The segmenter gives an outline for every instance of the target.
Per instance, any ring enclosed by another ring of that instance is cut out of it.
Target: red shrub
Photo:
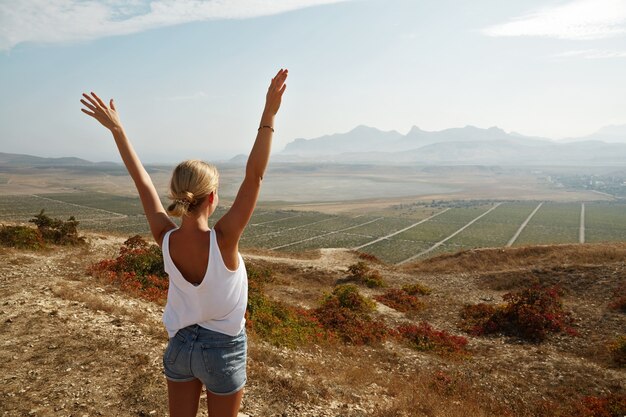
[[[421,322],[419,325],[411,324],[402,325],[397,328],[398,335],[402,338],[407,340],[413,348],[423,351],[433,351],[443,355],[462,354],[466,354],[466,348],[468,341],[465,337],[453,335],[443,330],[436,330],[431,325],[426,322]]]
[[[314,311],[314,315],[320,324],[327,330],[336,334],[345,342],[358,345],[365,344],[372,344],[384,340],[387,336],[389,331],[384,323],[371,317],[369,313],[373,308],[372,302],[359,294],[357,288],[353,285],[340,285],[334,289],[333,293],[326,296],[321,305]]]
[[[417,311],[423,308],[423,303],[417,299],[414,295],[411,295],[404,290],[396,289],[390,289],[381,295],[373,296],[376,300],[398,311],[404,312]]]
[[[498,306],[481,303],[481,304],[465,306],[461,314],[462,319],[461,328],[472,334],[478,335],[502,332],[507,334],[516,335],[524,339],[534,341],[541,341],[545,339],[548,333],[565,331],[571,334],[576,334],[575,330],[568,326],[572,321],[569,313],[564,312],[560,298],[560,290],[556,287],[542,287],[535,285],[517,292],[505,294],[503,297],[506,303]]]
[[[137,234],[125,241],[119,252],[119,256],[114,259],[106,259],[91,266],[88,270],[89,274],[100,277],[119,286],[123,290],[151,301],[162,302],[167,298],[168,278],[163,268],[163,261],[161,249],[157,245],[149,244]]]
[[[612,394],[605,397],[598,397],[592,396],[584,397],[580,402],[577,408],[577,417],[623,417],[626,413],[626,395],[622,394]]]

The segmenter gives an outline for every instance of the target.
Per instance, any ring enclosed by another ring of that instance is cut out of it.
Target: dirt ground
[[[626,281],[626,263],[618,255],[617,260],[571,265],[545,263],[528,268],[495,264],[490,271],[432,272],[374,264],[392,287],[418,281],[434,289],[427,299],[427,309],[412,317],[379,304],[377,314],[390,324],[424,319],[436,327],[458,334],[458,310],[466,303],[500,300],[503,294],[530,277],[547,283],[562,282],[566,291],[564,303],[577,320],[576,328],[581,336],[555,335],[543,344],[530,344],[506,337],[468,337],[471,359],[456,361],[391,342],[375,347],[336,346],[329,350],[316,345],[294,350],[276,347],[252,338],[249,346],[248,381],[241,411],[250,416],[474,416],[505,415],[503,409],[516,416],[532,416],[535,405],[542,401],[567,401],[577,396],[625,392],[626,371],[611,364],[605,342],[624,333],[626,316],[606,307],[613,290]],[[97,260],[115,256],[124,238],[93,234],[86,248],[56,248],[41,252],[0,249],[0,416],[167,416],[166,386],[160,358],[168,339],[161,322],[162,306],[133,298],[85,274],[86,267]],[[243,255],[247,262],[271,265],[278,278],[269,290],[270,296],[298,306],[313,307],[321,295],[346,276],[346,268],[357,260],[356,253],[332,249],[302,256],[277,257],[265,250]],[[427,383],[439,371],[457,377],[466,389],[437,396]],[[363,287],[362,292],[370,296],[381,291]],[[201,405],[199,415],[207,415],[206,408]]]

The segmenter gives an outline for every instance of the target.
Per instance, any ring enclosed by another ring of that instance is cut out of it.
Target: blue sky
[[[274,151],[280,151],[290,140],[347,131],[361,124],[406,133],[414,124],[428,131],[470,125],[485,127],[496,125],[508,131],[553,138],[583,136],[610,124],[626,124],[626,0],[497,1],[420,0],[176,0],[105,0],[0,0],[0,152],[26,153],[44,156],[77,156],[93,160],[119,160],[112,139],[104,129],[79,111],[81,91],[94,91],[106,98],[114,97],[128,134],[144,162],[174,162],[185,158],[224,159],[249,150],[254,139],[269,79],[283,66],[290,70],[283,106],[277,118]]]

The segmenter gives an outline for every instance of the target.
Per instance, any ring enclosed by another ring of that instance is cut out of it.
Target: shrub
[[[247,320],[247,328],[262,338],[277,346],[295,347],[312,342],[321,342],[330,338],[328,334],[309,310],[293,307],[281,302],[271,300],[264,292],[265,284],[274,280],[272,272],[269,268],[260,269],[250,265],[246,265],[249,283],[248,305],[246,314]]]
[[[88,273],[94,276],[100,277],[119,286],[123,290],[151,301],[162,302],[167,298],[168,278],[163,268],[163,259],[161,250],[156,244],[149,244],[138,234],[126,240],[120,249],[118,258],[112,259],[107,259],[94,264],[88,269]]]
[[[44,246],[44,242],[40,232],[36,229],[25,226],[10,226],[0,225],[0,244],[4,246],[17,248],[20,249],[29,249],[33,250],[42,248]]]
[[[468,332],[478,335],[500,332],[512,335],[516,335],[527,340],[539,342],[544,340],[548,333],[564,331],[572,334],[576,332],[568,325],[572,321],[569,313],[564,312],[560,298],[561,293],[558,287],[542,287],[538,285],[533,286],[514,293],[508,293],[503,296],[506,304],[498,306],[483,304],[465,306],[461,314],[462,320],[461,327]]]
[[[466,348],[468,341],[465,337],[453,335],[443,330],[436,330],[431,325],[426,322],[422,322],[418,325],[412,324],[401,325],[396,328],[399,337],[408,341],[411,346],[416,349],[422,351],[432,351],[442,355],[462,355],[467,353]]]
[[[323,303],[334,300],[337,300],[338,306],[349,310],[359,314],[366,314],[374,310],[375,304],[370,300],[360,294],[356,286],[347,284],[349,285],[340,285],[334,288],[333,292],[325,296]]]
[[[610,308],[626,313],[626,283],[622,283],[614,292],[612,299],[609,305]]]
[[[355,264],[349,266],[348,268],[349,278],[362,283],[371,288],[380,287],[386,286],[380,273],[376,270],[372,270],[365,262],[360,261]]]
[[[46,211],[42,209],[39,214],[35,215],[34,218],[28,221],[35,224],[45,242],[61,245],[77,245],[85,243],[85,238],[78,235],[77,227],[79,223],[72,215],[66,222],[59,219],[53,219],[43,213]]]
[[[608,346],[613,358],[614,362],[620,367],[626,366],[626,336],[622,335],[613,341]]]
[[[446,396],[452,395],[456,391],[458,387],[458,380],[457,380],[444,371],[440,370],[432,373],[430,377],[430,381],[429,385],[433,390],[439,394]]]
[[[504,321],[504,313],[505,305],[500,305],[496,306],[484,303],[481,303],[473,305],[465,305],[461,313],[462,322],[460,327],[465,331],[476,336],[487,334],[496,333],[502,329]]]
[[[583,397],[578,405],[576,416],[581,417],[623,417],[626,413],[626,395],[622,394],[612,394],[603,397],[591,396]]]
[[[358,254],[358,258],[363,260],[375,263],[381,263],[380,259],[377,257],[375,255],[363,252],[357,252]]]
[[[410,294],[403,289],[390,289],[381,295],[373,296],[376,300],[394,309],[402,312],[417,311],[423,308],[423,303],[416,298],[415,296]]]
[[[340,285],[335,288],[331,294],[326,295],[321,304],[314,312],[316,319],[327,331],[334,333],[345,342],[357,345],[377,343],[385,339],[388,334],[388,330],[384,323],[378,320],[374,320],[369,314],[375,306],[373,302],[361,296],[354,285]]]
[[[431,289],[419,283],[414,283],[416,284],[408,284],[403,286],[402,289],[404,291],[410,295],[428,295],[432,292]]]

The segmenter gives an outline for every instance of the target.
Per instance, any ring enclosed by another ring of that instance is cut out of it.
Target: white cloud
[[[38,42],[53,43],[95,39],[108,36],[135,33],[154,28],[196,21],[222,19],[242,19],[276,14],[307,7],[340,2],[348,0],[153,0],[99,0],[0,0],[0,50],[8,50],[18,44],[25,42]]]
[[[558,6],[546,7],[528,13],[509,22],[488,27],[482,30],[485,35],[498,37],[505,36],[527,36],[546,37],[562,39],[585,40],[602,39],[626,34],[626,0],[575,0]]]
[[[568,58],[572,57],[576,58],[593,59],[621,58],[626,58],[626,51],[604,50],[588,49],[586,50],[576,50],[564,52],[559,54],[555,55],[555,57],[560,58]]]

